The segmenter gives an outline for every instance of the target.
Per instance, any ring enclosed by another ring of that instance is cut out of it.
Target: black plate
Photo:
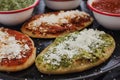
[[[113,36],[116,42],[116,48],[113,54],[110,58],[109,60],[102,64],[97,67],[95,67],[86,71],[82,72],[69,74],[59,75],[47,75],[40,73],[37,69],[34,64],[32,66],[25,70],[18,72],[11,73],[5,72],[0,72],[0,78],[4,78],[4,80],[11,79],[11,80],[16,79],[16,80],[20,79],[24,80],[23,79],[42,80],[57,80],[55,79],[60,80],[76,80],[85,79],[90,78],[88,79],[92,78],[92,79],[99,76],[100,75],[113,69],[120,66],[120,34],[119,36],[120,32],[120,31],[116,31],[110,30],[104,28],[100,25],[98,24],[96,20],[94,20],[93,24],[88,27],[88,28],[92,28],[105,31],[107,33],[108,33]],[[53,39],[36,39],[32,38],[34,42],[36,47],[37,47],[37,55],[46,47],[55,40]],[[33,15],[40,13],[49,12],[54,11],[50,9],[49,9],[44,5],[43,0],[41,0],[40,4],[35,8]],[[84,0],[81,3],[81,7],[80,5],[77,9],[84,11],[88,13],[92,16],[93,16],[91,12],[87,7],[86,5],[86,1]],[[14,29],[20,31],[20,28],[22,24],[19,25],[14,27],[8,26],[10,27],[6,26],[8,28]],[[2,25],[0,26],[4,26],[6,25]]]

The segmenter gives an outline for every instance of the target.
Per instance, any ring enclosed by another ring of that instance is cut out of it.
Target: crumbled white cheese
[[[81,48],[87,51],[88,52],[92,52],[92,50],[90,48],[91,45],[98,45],[96,47],[100,46],[99,45],[104,43],[104,41],[99,38],[100,33],[101,34],[105,34],[104,33],[103,31],[99,32],[97,30],[89,29],[90,30],[84,29],[86,30],[81,31],[77,38],[76,37],[76,41],[69,41],[69,40],[65,42],[68,43],[69,43],[69,47],[76,48]]]
[[[68,39],[60,43],[56,46],[52,48],[50,48],[48,52],[47,53],[46,55],[45,53],[44,60],[45,63],[49,63],[53,65],[57,64],[55,65],[60,65],[61,57],[65,55],[68,56],[66,57],[70,59],[72,58],[76,55],[77,55],[81,54],[81,50],[83,50],[89,53],[90,53],[94,52],[90,49],[90,46],[95,46],[97,49],[100,45],[104,44],[104,42],[100,37],[101,34],[105,34],[105,32],[91,29],[86,29],[82,31],[77,34],[73,33],[71,33],[71,37],[70,35],[69,39],[65,38]],[[51,60],[55,60],[54,62]]]
[[[69,19],[70,20],[76,17],[80,18],[81,17],[85,17],[85,15],[89,15],[87,13],[80,11],[76,10],[73,10],[69,11],[64,11],[66,12],[62,11],[57,14],[59,15],[53,14],[49,15],[48,13],[48,15],[44,15],[35,20],[28,24],[30,25],[28,27],[33,29],[36,30],[38,26],[39,28],[42,23],[44,23],[50,25],[61,24],[65,23],[69,23]],[[31,24],[32,24],[32,25],[31,26]]]
[[[15,39],[15,37],[14,36],[10,36],[7,32],[4,32],[0,30],[0,61],[1,63],[2,59],[6,58],[10,60],[15,58],[18,59],[22,58],[24,55],[22,54],[21,53],[22,50],[24,52],[30,49],[28,45],[27,44],[23,44],[19,42],[21,41]]]
[[[8,33],[0,31],[0,42],[1,42],[5,41],[3,39],[3,37],[8,35],[6,34]]]

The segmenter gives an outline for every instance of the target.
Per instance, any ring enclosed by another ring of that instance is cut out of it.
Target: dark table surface
[[[90,78],[90,79],[91,80],[120,80],[120,67],[116,67],[118,68],[115,68],[104,73],[103,73],[100,75],[98,76],[97,74],[97,77]],[[50,12],[55,10],[52,10],[46,7],[43,0],[41,0],[40,3],[35,9],[33,13],[33,15],[41,13]],[[88,0],[82,0],[82,2],[81,2],[79,7],[76,8],[83,11],[84,11],[88,13],[90,13],[90,15],[94,17],[91,12],[86,5],[86,1]],[[8,77],[4,75],[7,73],[3,73],[1,74],[0,72],[0,80],[11,80],[9,79],[13,80],[14,80],[14,78],[12,79],[12,77]],[[96,20],[94,23],[95,26],[99,25]],[[52,40],[48,42],[47,45],[51,43]],[[35,79],[34,80],[36,80],[37,79],[38,80],[37,78],[33,78],[29,80]],[[43,49],[41,49],[39,50],[38,51],[37,53],[38,53]],[[18,30],[20,30],[16,28],[16,27],[12,28]],[[1,24],[0,24],[0,26],[6,26]],[[21,26],[22,24],[18,25],[16,26]],[[85,80],[89,80],[89,78],[87,79]],[[9,28],[11,28],[10,25]],[[18,80],[20,78],[16,79]],[[28,78],[24,79],[27,80],[27,79]],[[48,79],[47,80],[51,79],[50,78]],[[45,80],[46,80],[46,79],[42,79]],[[8,27],[7,25],[6,27]],[[118,30],[117,32],[119,32]],[[32,69],[34,69],[33,67]],[[41,78],[40,80],[42,80]],[[8,73],[7,74],[8,76]]]

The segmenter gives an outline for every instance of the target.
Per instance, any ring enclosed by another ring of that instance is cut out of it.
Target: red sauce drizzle
[[[3,59],[2,60],[0,64],[1,65],[11,66],[15,66],[20,65],[25,63],[30,56],[31,54],[32,56],[31,52],[32,54],[33,47],[31,46],[33,46],[31,42],[28,38],[29,37],[25,36],[22,34],[13,30],[8,30],[6,31],[10,34],[8,35],[15,36],[16,40],[20,40],[20,41],[24,39],[25,40],[26,40],[25,44],[27,44],[30,48],[30,50],[26,52],[25,56],[27,56],[20,59],[14,59],[8,60],[7,58]],[[21,53],[22,55],[22,52]]]

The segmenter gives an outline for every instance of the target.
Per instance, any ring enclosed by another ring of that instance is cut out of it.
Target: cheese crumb
[[[0,30],[0,46],[1,44],[0,49],[0,62],[3,61],[1,60],[6,58],[10,60],[16,58],[14,59],[19,59],[26,56],[23,55],[25,54],[21,54],[21,52],[24,52],[29,50],[30,49],[28,45],[23,43],[21,43],[21,41],[15,39],[15,36],[11,36],[6,32],[4,32]]]
[[[70,34],[69,38],[67,37],[64,38],[67,39],[61,42],[57,45],[54,47],[50,48],[46,54],[44,56],[44,63],[49,63],[53,65],[60,65],[61,60],[64,55],[67,56],[68,59],[70,59],[74,57],[76,55],[82,54],[80,53],[84,51],[90,53],[92,53],[93,52],[91,48],[90,47],[90,46],[98,48],[100,46],[106,42],[104,41],[100,38],[101,33],[102,34],[105,34],[105,32],[91,29],[83,29],[85,30],[81,31],[78,33],[77,34],[73,33]]]
[[[70,20],[76,17],[80,18],[81,17],[90,16],[86,13],[81,11],[76,10],[72,10],[70,11],[64,11],[66,12],[62,11],[57,14],[58,15],[54,14],[47,14],[40,17],[28,24],[28,28],[35,30],[38,29],[36,28],[41,26],[42,23],[43,25],[45,23],[47,25],[56,25],[61,24],[59,25],[66,23],[70,23]]]

